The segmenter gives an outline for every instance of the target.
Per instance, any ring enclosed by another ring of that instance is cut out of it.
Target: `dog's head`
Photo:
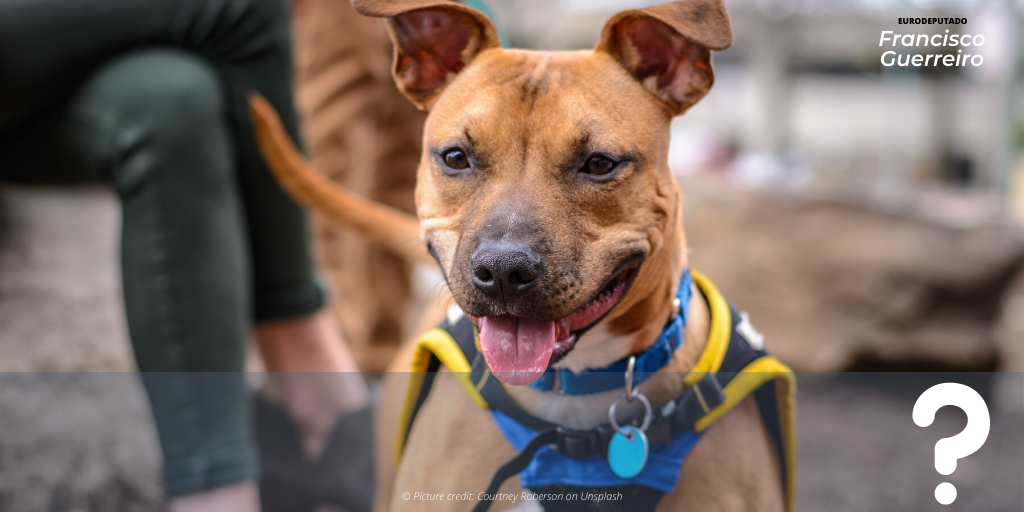
[[[420,108],[429,110],[415,196],[423,238],[444,273],[455,300],[479,327],[480,347],[494,375],[508,384],[526,384],[571,353],[579,366],[611,362],[651,343],[670,314],[672,296],[686,262],[679,190],[668,168],[669,122],[706,94],[714,81],[710,51],[729,47],[733,35],[722,0],[686,0],[619,13],[607,22],[593,51],[549,52],[500,49],[494,25],[480,12],[455,3],[423,0],[353,0],[359,13],[388,18],[396,49],[394,76],[401,91]],[[620,353],[585,354],[609,348],[580,336],[599,323],[606,334],[631,337]]]

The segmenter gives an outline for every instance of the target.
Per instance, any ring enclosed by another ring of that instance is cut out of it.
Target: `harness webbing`
[[[748,396],[754,396],[766,428],[779,455],[787,511],[791,511],[795,494],[795,427],[793,423],[795,380],[790,369],[766,353],[762,345],[757,348],[737,330],[746,318],[731,307],[710,280],[697,272],[692,272],[694,281],[708,303],[711,313],[709,339],[693,370],[683,380],[689,386],[683,394],[658,409],[647,434],[651,444],[666,443],[685,430],[703,431]],[[485,495],[494,495],[504,481],[525,469],[539,449],[549,445],[568,458],[581,459],[605,453],[614,430],[609,424],[586,430],[568,429],[534,416],[523,409],[508,395],[500,382],[493,378],[478,348],[475,330],[471,322],[464,317],[453,324],[447,320],[421,338],[413,360],[413,371],[399,425],[396,455],[399,461],[416,416],[430,392],[436,373],[442,364],[448,367],[474,402],[483,409],[493,408],[537,433],[520,453],[496,472]],[[662,491],[646,488],[642,502],[657,504]],[[637,503],[622,503],[629,511],[648,508]],[[485,511],[491,503],[481,501],[473,512]]]

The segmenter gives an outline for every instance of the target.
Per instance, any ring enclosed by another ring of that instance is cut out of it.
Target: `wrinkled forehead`
[[[608,144],[631,145],[666,128],[671,117],[651,94],[611,57],[603,53],[591,51],[554,52],[492,49],[483,53],[453,81],[431,110],[427,133],[427,144],[444,144],[443,139],[457,134],[471,139],[495,136],[520,136],[575,139],[598,138]]]

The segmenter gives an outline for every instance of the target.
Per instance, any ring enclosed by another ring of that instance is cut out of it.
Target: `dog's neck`
[[[673,312],[672,300],[683,272],[688,263],[680,200],[674,214],[668,222],[663,245],[649,256],[629,293],[614,313],[581,337],[576,348],[555,366],[576,371],[604,367],[631,354],[639,353],[651,346],[661,333]],[[693,368],[705,345],[709,333],[710,313],[702,294],[694,286],[690,299],[688,321],[684,331],[684,341],[677,349],[668,365],[638,386],[656,408],[684,391],[684,376]],[[564,395],[556,391],[542,392],[527,386],[506,386],[507,391],[527,411],[543,419],[571,428],[591,428],[606,422],[608,407],[624,391],[616,390],[588,395]],[[670,185],[676,197],[680,197],[677,184]]]
[[[528,412],[543,419],[569,428],[588,429],[607,422],[608,409],[613,401],[622,394],[622,389],[587,395],[564,395],[557,391],[542,392],[527,386],[505,386],[506,391]],[[676,350],[669,364],[640,384],[639,389],[650,401],[653,406],[658,407],[681,394],[685,390],[684,377],[695,365],[707,341],[710,323],[709,309],[702,294],[694,287],[689,306],[688,322],[684,330],[684,341]],[[627,346],[632,338],[621,335],[620,339],[610,338],[607,344],[613,347]]]

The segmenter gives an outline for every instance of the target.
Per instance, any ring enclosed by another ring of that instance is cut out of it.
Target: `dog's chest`
[[[400,467],[396,476],[393,510],[469,510],[476,504],[478,492],[486,488],[491,478],[499,467],[517,454],[498,428],[489,413],[472,402],[451,373],[443,372],[437,375],[431,395],[424,403],[411,430]],[[517,500],[496,500],[491,510],[513,510],[522,504],[520,497],[523,491],[516,478],[510,478],[499,490],[500,494],[515,495]],[[433,496],[412,504],[416,492],[443,495],[443,500]],[[446,498],[461,498],[460,494],[467,494],[472,499],[466,500]],[[411,493],[409,503],[402,499],[405,492]]]

